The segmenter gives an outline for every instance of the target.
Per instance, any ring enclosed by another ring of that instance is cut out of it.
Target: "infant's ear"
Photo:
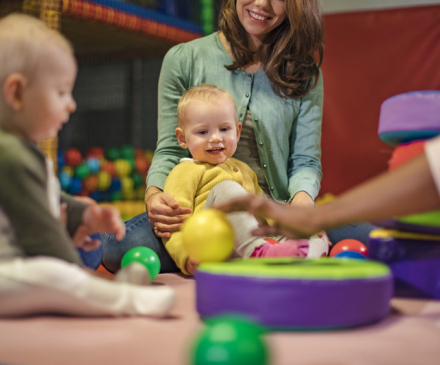
[[[27,80],[25,76],[19,73],[15,73],[8,76],[5,81],[3,88],[6,104],[11,107],[15,111],[20,111],[23,106],[23,98],[24,90],[27,84]]]
[[[181,148],[186,149],[188,148],[186,142],[185,135],[182,129],[180,128],[176,128],[175,133],[179,144]]]

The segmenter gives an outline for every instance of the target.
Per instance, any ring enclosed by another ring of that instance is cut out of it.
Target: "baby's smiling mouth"
[[[215,154],[220,153],[226,149],[224,148],[222,148],[218,147],[220,148],[215,148],[207,150],[208,153],[211,153]]]

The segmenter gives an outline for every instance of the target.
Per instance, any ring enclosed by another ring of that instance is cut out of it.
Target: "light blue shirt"
[[[182,94],[191,87],[204,83],[213,84],[229,92],[233,97],[236,103],[239,120],[243,123],[248,107],[251,112],[260,161],[273,198],[279,201],[289,201],[298,191],[305,191],[314,199],[319,192],[322,175],[321,168],[321,128],[323,101],[323,84],[321,75],[317,86],[304,97],[296,99],[282,99],[275,94],[263,69],[251,75],[241,70],[228,71],[224,66],[232,64],[232,59],[221,43],[217,32],[205,37],[175,46],[169,50],[164,59],[159,80],[158,115],[158,142],[154,158],[147,177],[147,187],[153,186],[163,189],[168,174],[181,158],[188,157],[190,153],[178,145],[175,133],[177,126],[177,104]]]

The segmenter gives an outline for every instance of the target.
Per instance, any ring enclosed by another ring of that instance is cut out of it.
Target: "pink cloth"
[[[305,238],[300,240],[288,240],[283,242],[271,243],[269,242],[263,245],[256,248],[250,257],[306,257],[308,253],[309,246],[309,242]]]

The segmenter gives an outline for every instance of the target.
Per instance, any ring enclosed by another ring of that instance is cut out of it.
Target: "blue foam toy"
[[[365,260],[366,258],[364,255],[358,252],[354,251],[346,250],[347,251],[342,251],[333,256],[335,258],[343,258],[352,259]]]

